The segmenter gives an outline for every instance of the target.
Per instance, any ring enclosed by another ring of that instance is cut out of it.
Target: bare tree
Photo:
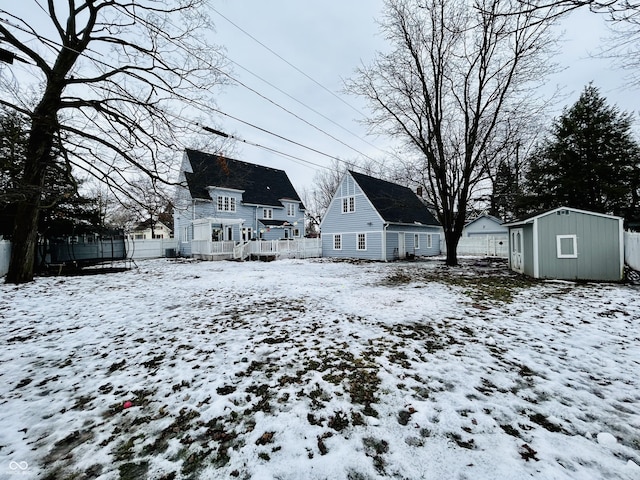
[[[181,148],[179,139],[198,127],[183,118],[185,102],[206,112],[208,105],[212,105],[211,88],[222,81],[220,70],[223,61],[218,48],[207,44],[198,33],[211,28],[206,12],[206,0],[77,0],[41,2],[34,0],[28,16],[18,14],[24,2],[13,2],[0,8],[0,43],[4,59],[23,61],[0,67],[0,103],[27,116],[30,122],[30,134],[26,150],[23,175],[24,200],[19,202],[12,239],[13,245],[7,282],[18,283],[32,281],[38,219],[48,171],[52,164],[52,150],[55,144],[69,171],[105,182],[110,188],[125,194],[132,174],[143,174],[159,182],[167,181],[175,155],[171,152]],[[34,83],[23,82],[27,74],[42,88],[33,106],[24,102],[27,89],[33,89]],[[48,27],[35,22],[42,7]]]
[[[593,13],[605,16],[612,34],[609,38],[605,40],[602,49],[595,55],[602,58],[610,58],[621,68],[628,71],[627,84],[632,87],[640,87],[640,4],[632,0],[520,0],[520,10],[524,12],[552,11],[554,16],[563,16],[575,10],[587,8]]]
[[[389,52],[379,54],[371,65],[361,67],[346,89],[367,99],[373,112],[369,122],[370,128],[404,139],[409,151],[418,155],[417,182],[424,184],[428,200],[434,204],[444,231],[447,248],[447,265],[457,265],[457,245],[464,225],[467,206],[475,190],[486,177],[487,168],[494,163],[505,144],[495,141],[496,133],[508,118],[519,115],[526,115],[527,87],[550,71],[548,53],[554,44],[550,31],[552,11],[522,12],[517,0],[478,0],[473,4],[465,0],[386,0],[386,17],[380,25],[391,47]]]
[[[134,180],[130,183],[133,195],[127,197],[121,202],[122,208],[129,213],[131,219],[136,223],[145,222],[149,222],[152,238],[155,238],[155,228],[158,221],[160,221],[161,214],[167,211],[171,205],[171,196],[163,185],[151,178],[147,177],[142,177]]]

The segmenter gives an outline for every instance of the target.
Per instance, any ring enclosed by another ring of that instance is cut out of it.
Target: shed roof
[[[440,224],[426,206],[411,189],[397,184],[352,171],[348,171],[386,223],[416,224],[439,226]]]
[[[186,154],[192,168],[192,172],[185,172],[186,181],[192,198],[210,199],[208,188],[214,187],[238,190],[243,191],[243,203],[248,204],[278,206],[282,206],[281,200],[301,201],[286,173],[282,170],[272,168],[233,159],[220,155],[210,154],[194,150],[187,149]],[[302,203],[300,208],[304,209]]]
[[[622,220],[622,218],[617,216],[584,210],[574,208],[561,206],[557,208],[547,211],[540,213],[533,214],[527,217],[510,222],[502,225],[508,227],[517,226],[532,223],[536,220],[545,216],[550,215],[562,210],[566,210],[578,213],[608,218],[618,220]]]

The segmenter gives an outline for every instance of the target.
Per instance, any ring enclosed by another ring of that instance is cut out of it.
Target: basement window
[[[557,254],[557,258],[577,258],[577,235],[556,235]]]

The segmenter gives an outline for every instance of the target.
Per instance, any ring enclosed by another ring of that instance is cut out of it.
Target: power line
[[[181,100],[197,104],[199,106],[225,116],[280,139],[340,162],[349,163],[341,159],[295,141],[246,121],[215,108],[207,106],[199,102],[195,102],[164,87],[156,85],[155,88],[177,96]],[[290,159],[299,161],[320,168],[328,168],[328,167],[303,159],[257,143],[244,140],[236,136],[219,131],[203,125],[188,118],[170,113],[165,111],[165,114],[199,127],[206,131],[250,145],[267,150]],[[101,60],[95,58],[89,55],[85,52],[76,51],[69,47],[52,40],[2,19],[0,19],[3,22],[25,33],[33,35],[44,43],[71,50],[92,61],[113,70],[115,67]],[[95,50],[87,49],[93,53],[98,54]]]
[[[199,125],[202,129],[210,133],[221,136],[225,138],[231,138],[237,141],[253,146],[264,149],[285,157],[302,162],[306,164],[316,167],[330,170],[330,168],[310,161],[306,160],[300,158],[257,143],[242,139],[230,134],[225,133],[220,131],[204,125]]]
[[[225,20],[275,56],[295,70],[356,112],[363,118],[367,118],[365,114],[305,72],[282,56],[237,24],[221,13],[213,7],[209,8]],[[295,101],[299,103],[318,115],[332,123],[356,138],[386,155],[393,155],[396,159],[401,160],[395,153],[388,152],[375,145],[363,138],[321,113],[285,92],[281,89],[231,59],[226,57],[231,62],[285,95]],[[378,164],[378,166],[383,164],[368,156],[358,152]]]
[[[287,60],[255,37],[210,5],[211,10],[217,14],[257,43],[277,57],[295,70],[307,78],[350,108],[363,117],[367,117],[358,109],[339,96],[315,79]]]
[[[251,87],[234,77],[213,65],[209,64],[210,67],[226,77],[292,116],[344,146],[377,164],[383,167],[382,163],[341,140],[314,124],[310,122]],[[251,71],[235,62],[227,57],[226,58],[230,61],[279,91],[285,95],[338,126],[358,138],[358,136],[331,120],[327,117],[285,92]],[[154,25],[150,24],[145,24],[157,33],[163,35],[165,39],[177,47],[185,51],[187,54],[192,55],[201,61],[208,62],[195,54],[193,51],[186,49],[184,45],[177,43],[170,37],[165,35],[163,31]],[[127,12],[128,16],[135,20],[140,20]],[[361,139],[359,139],[375,148],[379,148]],[[175,26],[169,19],[168,24]]]

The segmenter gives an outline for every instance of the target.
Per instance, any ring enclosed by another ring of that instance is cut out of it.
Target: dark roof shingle
[[[383,218],[385,222],[409,224],[419,223],[425,225],[439,226],[440,224],[424,204],[411,189],[397,184],[365,175],[357,172],[349,171],[349,172],[376,209]]]
[[[185,172],[188,187],[192,198],[211,199],[206,187],[216,187],[243,190],[243,203],[276,206],[282,206],[280,199],[287,199],[301,202],[285,171],[233,159],[218,155],[208,154],[203,152],[187,149],[186,153],[194,173]]]

